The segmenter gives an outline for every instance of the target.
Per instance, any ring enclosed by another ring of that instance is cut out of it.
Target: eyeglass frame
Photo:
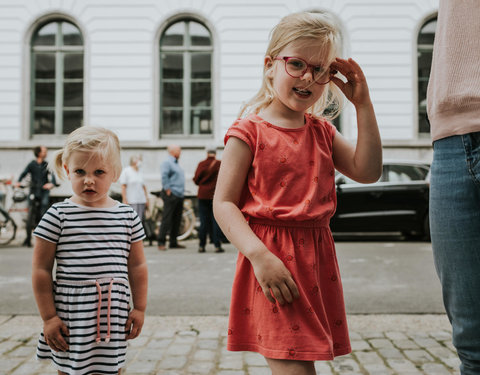
[[[275,60],[284,61],[284,65],[285,71],[290,77],[295,78],[299,78],[303,76],[308,70],[308,69],[312,67],[312,79],[314,75],[313,70],[315,67],[319,67],[321,65],[317,65],[309,64],[308,62],[301,58],[293,56],[278,56],[273,59]],[[287,67],[287,62],[291,59],[296,59],[301,61],[305,63],[306,67],[303,71],[299,76],[294,76],[288,72]],[[329,83],[332,79],[335,74],[339,71],[332,69],[330,69],[329,76],[329,78],[327,82],[319,82],[315,80],[313,81],[317,84],[321,85],[325,85]]]

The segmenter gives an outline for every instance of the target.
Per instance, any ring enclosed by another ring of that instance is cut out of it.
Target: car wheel
[[[411,241],[418,241],[422,239],[424,234],[416,232],[411,231],[413,232],[404,232],[402,233],[406,240]]]

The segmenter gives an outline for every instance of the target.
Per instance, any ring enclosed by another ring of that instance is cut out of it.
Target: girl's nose
[[[304,74],[303,73],[302,79],[304,80],[311,81],[309,82],[313,81],[313,67],[308,67]]]
[[[84,180],[84,182],[86,185],[90,185],[94,183],[94,179],[90,176],[86,176]]]

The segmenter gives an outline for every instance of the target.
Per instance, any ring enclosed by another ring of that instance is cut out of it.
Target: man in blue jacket
[[[180,146],[176,145],[169,145],[167,149],[169,156],[161,163],[162,194],[161,194],[164,204],[162,216],[162,220],[159,232],[158,241],[158,250],[166,250],[166,240],[167,232],[169,235],[169,248],[186,248],[182,245],[178,244],[177,239],[180,227],[182,216],[184,198],[185,180],[185,175],[183,170],[178,163],[181,152]]]

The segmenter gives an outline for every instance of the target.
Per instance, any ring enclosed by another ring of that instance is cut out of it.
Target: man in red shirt
[[[220,238],[221,234],[221,230],[215,220],[212,207],[213,199],[218,173],[220,166],[220,161],[216,159],[216,149],[212,148],[207,148],[207,158],[198,164],[193,180],[198,187],[198,200],[200,221],[199,238],[199,252],[203,253],[205,250],[207,235],[208,234],[215,247],[215,252],[219,253],[224,251],[221,246]]]

